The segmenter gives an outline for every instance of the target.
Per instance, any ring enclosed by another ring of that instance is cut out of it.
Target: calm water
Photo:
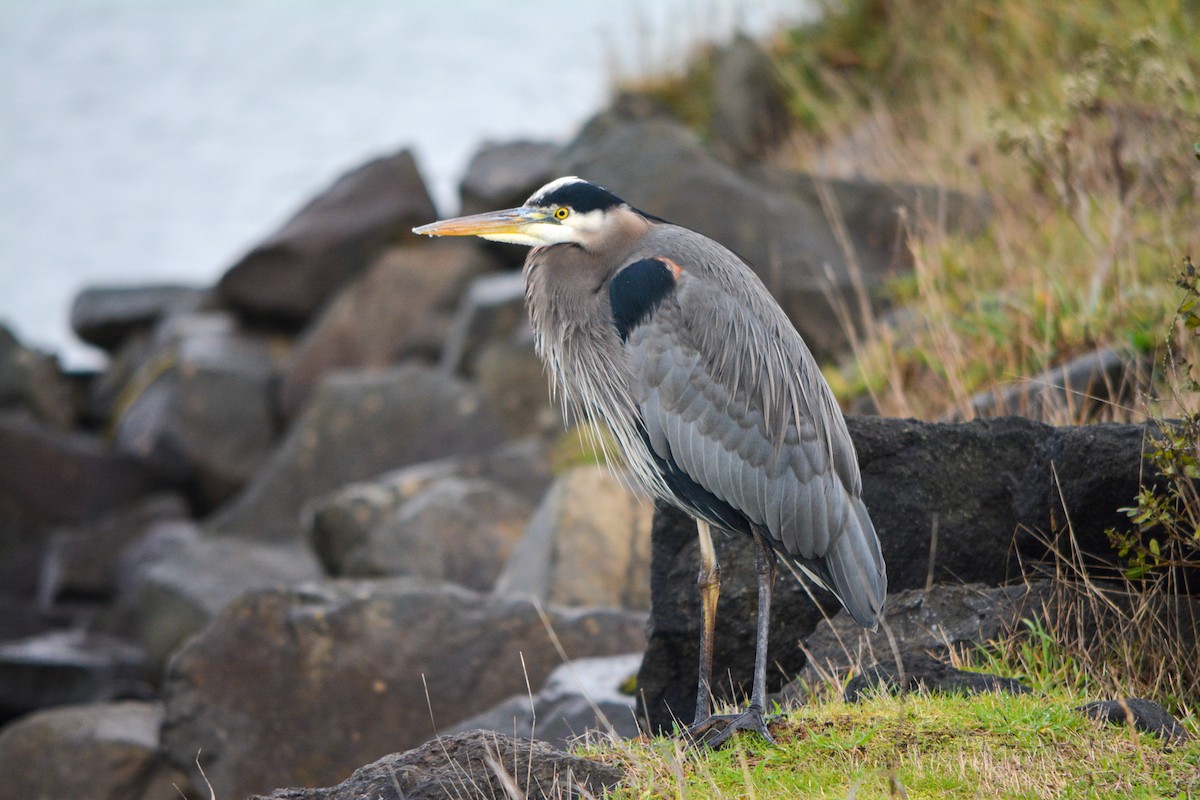
[[[374,155],[412,146],[443,215],[456,211],[456,181],[481,141],[523,137],[564,140],[605,101],[615,75],[635,75],[677,62],[696,39],[725,36],[736,27],[760,34],[782,18],[797,18],[804,0],[606,0],[602,2],[518,3],[489,0],[445,2],[294,0],[155,2],[148,0],[0,0],[0,318],[27,341],[58,352],[72,365],[95,364],[98,356],[72,338],[67,323],[71,298],[85,284],[155,281],[211,282],[249,246],[339,173]]]

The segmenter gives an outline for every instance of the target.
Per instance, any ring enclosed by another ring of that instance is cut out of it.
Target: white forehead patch
[[[587,182],[576,176],[565,176],[557,179],[545,185],[536,191],[526,202],[525,206],[536,206],[542,203],[549,194],[567,185]]]

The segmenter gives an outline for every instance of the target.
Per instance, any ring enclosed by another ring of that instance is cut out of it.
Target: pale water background
[[[641,75],[679,62],[692,44],[703,39],[722,40],[737,28],[759,36],[783,19],[797,20],[809,6],[802,0],[565,0],[557,2],[437,0],[0,0],[0,319],[28,343],[56,352],[71,366],[96,365],[100,356],[72,338],[68,323],[70,300],[84,285],[165,282],[210,284],[244,251],[339,174],[374,156],[411,146],[443,216],[455,212],[460,174],[481,142],[529,138],[564,141],[607,100],[616,75]]]

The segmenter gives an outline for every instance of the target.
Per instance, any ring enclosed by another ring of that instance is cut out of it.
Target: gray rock
[[[1017,417],[950,425],[875,418],[848,419],[862,469],[864,498],[879,534],[888,571],[890,594],[925,586],[931,576],[933,582],[981,582],[994,585],[1021,574],[1013,537],[1022,526],[1035,530],[1058,520],[1071,519],[1078,542],[1112,558],[1103,530],[1124,521],[1117,509],[1131,501],[1145,466],[1141,457],[1143,427],[1108,425],[1058,429]],[[672,709],[682,720],[690,717],[694,699],[700,607],[695,583],[698,563],[694,523],[681,512],[661,507],[655,522],[652,547],[652,617],[647,652],[638,681],[652,726],[670,727]],[[756,599],[752,546],[741,538],[717,535],[716,543],[723,583],[718,615],[714,675],[731,677],[735,687],[747,687],[752,669]],[[796,581],[783,577],[777,581],[770,632],[772,691],[784,678],[798,674],[807,661],[798,643],[841,607],[824,592],[814,595],[829,614],[823,615]],[[1025,561],[1047,555],[1045,547],[1021,547]],[[716,689],[726,699],[731,693],[729,682],[720,680]]]
[[[496,594],[516,593],[557,605],[641,609],[649,608],[650,529],[653,515],[652,503],[624,486],[603,466],[573,468],[557,480],[539,506],[496,586]]]
[[[186,640],[206,626],[232,602],[247,592],[272,587],[287,586],[321,577],[322,572],[314,556],[301,545],[266,545],[234,539],[202,536],[194,525],[187,523],[159,523],[147,535],[146,540],[135,545],[124,555],[123,603],[135,610],[140,638],[152,670],[157,674],[169,658]]]
[[[715,61],[712,90],[715,105],[711,129],[714,150],[736,161],[760,158],[782,142],[788,132],[790,116],[787,96],[780,78],[769,57],[755,40],[743,34],[739,34],[719,52]]]
[[[334,787],[317,789],[281,789],[265,796],[255,796],[250,800],[361,800],[365,798],[403,798],[407,800],[442,800],[449,798],[488,800],[516,796],[530,800],[555,800],[601,796],[605,790],[617,786],[624,775],[619,768],[555,750],[544,742],[513,738],[488,731],[472,731],[436,739],[406,753],[387,756],[357,770],[349,779]]]
[[[334,527],[313,527],[321,532],[333,534],[319,543],[316,549],[326,557],[325,565],[330,574],[357,577],[411,575],[449,581],[481,592],[491,589],[517,543],[533,511],[533,505],[498,485],[486,481],[449,476],[434,480],[416,495],[402,503],[390,516],[368,527],[353,524]]]
[[[383,582],[341,582],[250,594],[235,603],[172,659],[164,687],[167,710],[162,741],[173,762],[186,767],[201,750],[201,762],[219,797],[238,797],[279,786],[329,784],[382,751],[415,746],[432,738],[435,729],[477,713],[545,679],[561,659],[546,629],[552,629],[570,659],[640,650],[644,638],[644,615],[616,611],[544,609],[545,621],[531,601],[480,595],[459,587],[404,578]]]
[[[38,595],[43,608],[49,607],[64,595],[87,598],[93,601],[108,601],[114,596],[116,588],[115,568],[120,553],[144,534],[151,524],[167,520],[183,520],[190,513],[183,498],[173,493],[161,493],[146,497],[129,506],[108,512],[80,525],[59,529],[52,534],[38,582]]]
[[[561,435],[564,425],[561,407],[552,401],[544,365],[536,353],[533,342],[496,341],[485,345],[480,352],[475,364],[475,382],[488,407],[494,409],[506,436],[512,438],[520,438],[537,435],[549,437]]]
[[[410,228],[436,219],[436,211],[409,150],[388,157],[375,159],[343,175],[334,184],[311,200],[281,227],[230,268],[220,280],[217,288],[221,298],[244,316],[294,324],[304,322],[356,274],[362,270],[390,244],[414,238]]]
[[[69,704],[101,701],[145,694],[147,690],[144,653],[137,647],[113,637],[79,631],[56,631],[28,638],[0,643],[0,721],[42,708]]]
[[[161,486],[161,482],[133,458],[115,453],[97,437],[81,433],[59,431],[19,415],[0,414],[0,499],[0,563],[23,545],[43,541],[45,533],[53,526],[81,522],[106,511],[126,505]]]
[[[156,332],[153,344],[141,352],[142,360],[120,391],[128,399],[115,410],[116,448],[135,457],[176,484],[187,489],[203,508],[211,508],[242,486],[264,461],[273,448],[278,428],[274,405],[274,393],[280,359],[276,343],[270,338],[240,329],[232,315],[222,312],[177,314],[164,322]]]
[[[640,653],[601,658],[579,659],[557,667],[539,692],[531,697],[527,694],[517,695],[491,709],[457,724],[442,733],[448,735],[479,729],[537,739],[559,748],[570,748],[588,734],[629,738],[639,735],[633,695],[621,692],[621,686],[635,676],[641,661]]]
[[[901,655],[900,663],[903,668],[898,668],[895,661],[885,664],[875,664],[850,679],[844,690],[844,701],[856,702],[875,692],[886,691],[893,694],[912,693],[970,694],[1003,692],[1013,694],[1026,694],[1033,691],[1016,680],[985,673],[969,672],[955,668],[932,657],[922,650],[911,650]]]
[[[160,320],[175,313],[198,310],[208,296],[208,290],[180,285],[167,284],[139,286],[101,286],[87,287],[76,296],[71,309],[70,322],[72,329],[81,340],[111,352],[116,349],[133,334],[148,331]]]
[[[21,720],[0,731],[0,773],[4,778],[0,794],[9,799],[36,800],[52,798],[86,798],[90,800],[161,800],[179,795],[174,786],[191,797],[195,795],[184,774],[166,765],[158,751],[158,731],[163,712],[160,704],[145,702],[124,702],[61,708],[40,712]]]
[[[807,661],[796,680],[784,690],[785,697],[803,696],[804,689],[830,679],[840,679],[853,670],[861,671],[881,664],[872,674],[874,684],[888,679],[905,686],[905,681],[916,683],[923,677],[929,678],[928,687],[951,681],[951,675],[938,670],[914,654],[923,653],[945,654],[957,646],[985,642],[1016,629],[1021,619],[1039,613],[1051,589],[1044,583],[998,587],[977,584],[937,584],[929,588],[894,592],[889,596],[880,629],[874,632],[866,631],[840,610],[833,618],[822,620],[804,642]],[[906,675],[899,679],[889,635],[903,651],[902,666]]]
[[[553,143],[530,141],[515,141],[504,143],[488,143],[482,146],[470,160],[460,185],[461,214],[472,214],[519,206],[538,188],[557,176],[553,173],[555,158],[561,148]]]
[[[0,412],[28,414],[35,419],[60,429],[69,429],[79,414],[81,401],[69,380],[61,374],[57,358],[22,345],[7,327],[0,323]]]
[[[470,241],[449,239],[428,241],[387,250],[324,307],[297,344],[281,389],[281,406],[288,417],[297,415],[323,376],[337,368],[381,369],[410,357],[436,361],[443,347],[452,316],[471,279],[494,267],[495,263]]]
[[[524,306],[524,280],[521,272],[502,272],[478,277],[471,283],[455,315],[440,361],[442,367],[450,372],[465,375],[473,375],[478,354],[490,343],[511,341],[520,329],[528,330],[527,315]],[[532,339],[531,332],[527,338]]]
[[[373,477],[385,471],[440,458],[483,454],[496,449],[504,436],[475,389],[429,367],[408,365],[377,373],[337,373],[325,379],[304,412],[262,470],[240,495],[210,519],[209,526],[214,531],[273,540],[296,539],[302,530],[300,512],[308,502],[344,484]]]
[[[558,173],[577,174],[610,188],[634,206],[712,237],[746,259],[779,301],[818,358],[843,349],[847,336],[834,305],[845,305],[853,321],[861,294],[910,269],[911,260],[901,234],[899,207],[939,212],[949,230],[964,230],[981,219],[980,203],[950,192],[839,180],[818,180],[802,174],[762,169],[740,171],[716,158],[702,147],[695,135],[678,124],[662,119],[627,120],[613,110],[592,120],[560,156]],[[844,243],[828,220],[833,216],[845,234],[858,270],[851,269]]]
[[[990,417],[1006,415],[1018,415],[1047,422],[1077,422],[1089,420],[1114,404],[1128,403],[1132,399],[1135,387],[1144,384],[1148,367],[1135,356],[1112,348],[1105,348],[1084,354],[1035,376],[1021,380],[1013,385],[976,395],[969,400],[973,417]]]
[[[1137,698],[1120,698],[1110,700],[1091,702],[1076,709],[1089,717],[1109,723],[1119,725],[1126,724],[1139,731],[1153,734],[1174,744],[1181,744],[1192,738],[1185,727],[1159,703]]]

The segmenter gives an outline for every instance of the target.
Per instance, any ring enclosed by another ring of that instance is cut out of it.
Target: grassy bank
[[[772,747],[756,737],[744,736],[718,753],[691,754],[672,741],[637,742],[589,754],[621,763],[630,775],[628,784],[611,798],[761,798],[784,797],[829,798],[1123,798],[1200,797],[1200,739],[1173,749],[1152,737],[1097,723],[1072,710],[1082,701],[1065,693],[1050,697],[983,694],[945,697],[879,695],[853,705],[831,698],[800,708],[772,728],[779,743]]]
[[[932,184],[988,195],[996,212],[984,236],[968,239],[948,235],[935,218],[907,218],[915,272],[883,289],[889,303],[908,311],[873,320],[851,359],[826,366],[826,373],[844,403],[870,395],[881,414],[933,419],[956,410],[967,415],[970,395],[1030,377],[1088,351],[1109,347],[1156,361],[1180,300],[1173,281],[1185,257],[1198,251],[1200,174],[1194,150],[1200,117],[1200,9],[1187,2],[1045,4],[1033,0],[969,3],[922,0],[824,2],[823,22],[780,33],[767,46],[788,95],[793,135],[773,157],[775,163],[825,176]],[[712,52],[701,52],[686,71],[642,82],[633,88],[651,95],[704,135],[712,116]],[[1161,374],[1125,406],[1107,408],[1101,419],[1134,419],[1178,409]],[[1076,421],[1083,404],[1070,404],[1049,416],[1056,422]]]

